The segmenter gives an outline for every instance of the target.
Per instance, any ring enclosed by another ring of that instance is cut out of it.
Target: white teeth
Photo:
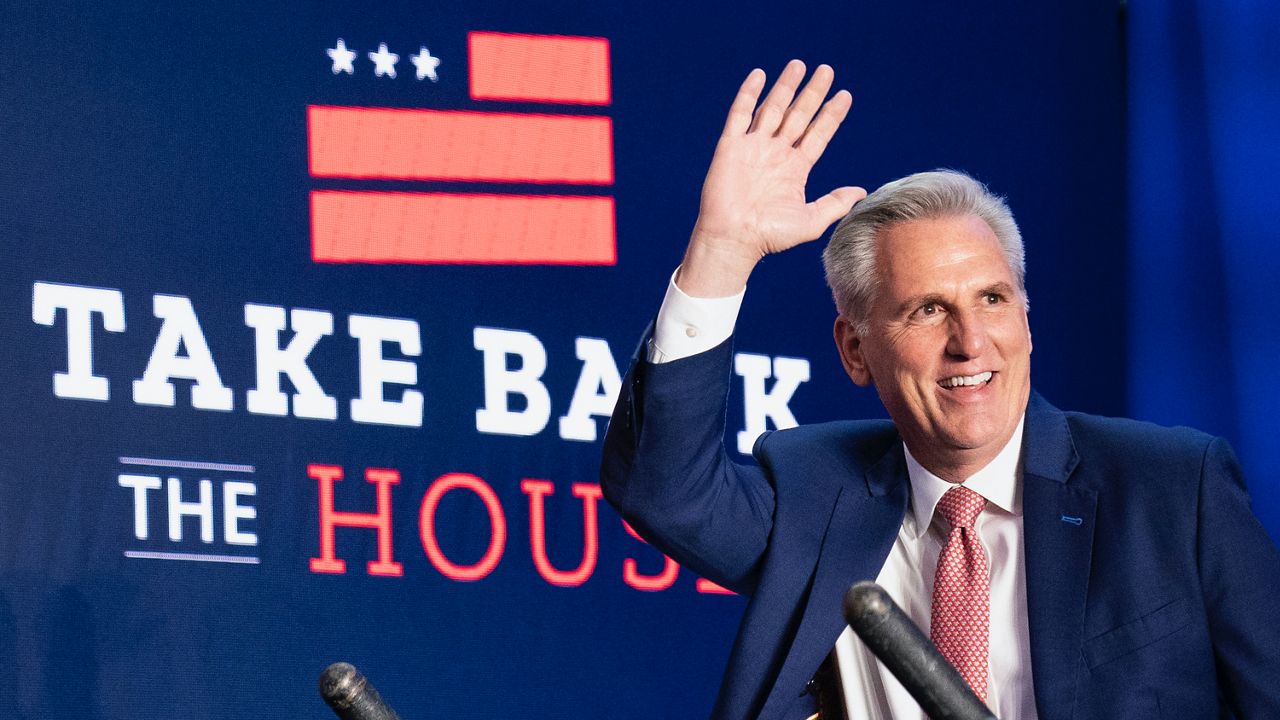
[[[960,376],[943,379],[940,383],[944,388],[952,388],[962,386],[970,386],[988,382],[991,378],[993,373],[989,371],[970,376]]]

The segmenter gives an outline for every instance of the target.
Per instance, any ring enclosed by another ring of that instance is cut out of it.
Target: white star
[[[429,51],[425,46],[420,46],[420,50],[418,54],[409,56],[416,69],[416,75],[418,81],[428,77],[433,83],[438,81],[436,69],[441,63],[440,59],[432,56]]]
[[[349,74],[354,74],[353,62],[357,55],[357,53],[346,48],[343,38],[339,38],[336,43],[335,47],[326,51],[332,62],[332,73],[336,75],[342,72]]]
[[[393,79],[396,78],[396,73],[395,66],[399,59],[399,55],[388,51],[386,43],[380,43],[376,53],[372,52],[366,54],[375,64],[375,76],[380,77],[386,75]]]

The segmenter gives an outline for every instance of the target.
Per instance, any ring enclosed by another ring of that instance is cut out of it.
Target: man
[[[850,717],[921,718],[920,709],[844,627],[839,601],[851,582],[875,577],[927,633],[998,716],[1005,718],[1280,718],[1280,557],[1249,508],[1238,464],[1225,442],[1191,431],[1058,411],[1032,392],[1021,238],[1005,203],[959,172],[924,173],[889,184],[872,195],[847,186],[806,204],[804,181],[851,105],[843,90],[825,101],[834,73],[822,65],[798,94],[805,67],[793,60],[757,109],[765,75],[753,70],[734,100],[704,185],[699,218],[651,334],[629,372],[606,438],[602,478],[605,495],[647,539],[693,570],[750,597],[714,713],[715,718],[805,718],[816,708],[809,681],[831,656]],[[722,445],[733,326],[748,276],[759,258],[816,238],[845,213],[823,258],[839,311],[833,334],[846,370],[857,385],[874,385],[892,420],[821,424],[766,434],[755,445],[756,467],[732,463]]]

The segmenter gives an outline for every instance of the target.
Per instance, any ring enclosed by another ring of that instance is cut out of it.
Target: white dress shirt
[[[993,461],[963,483],[989,501],[974,526],[988,558],[990,579],[989,678],[987,704],[999,718],[1033,720],[1037,718],[1032,684],[1026,594],[1021,487],[1021,442],[1024,425],[1020,422],[1009,442]],[[929,634],[933,580],[939,556],[947,538],[946,529],[933,521],[935,505],[951,485],[922,467],[907,448],[906,459],[911,491],[909,507],[892,548],[876,580],[925,634]],[[675,285],[673,273],[648,348],[648,361],[658,363],[673,361],[711,349],[732,335],[745,290],[732,297],[707,299],[689,297]],[[847,626],[834,648],[849,718],[860,720],[920,720],[925,717],[918,704]]]

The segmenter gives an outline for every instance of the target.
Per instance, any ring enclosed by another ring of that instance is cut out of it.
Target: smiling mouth
[[[949,389],[960,387],[975,386],[985,384],[989,382],[993,376],[993,372],[988,371],[969,376],[957,376],[948,378],[938,381],[939,385],[944,388]]]

